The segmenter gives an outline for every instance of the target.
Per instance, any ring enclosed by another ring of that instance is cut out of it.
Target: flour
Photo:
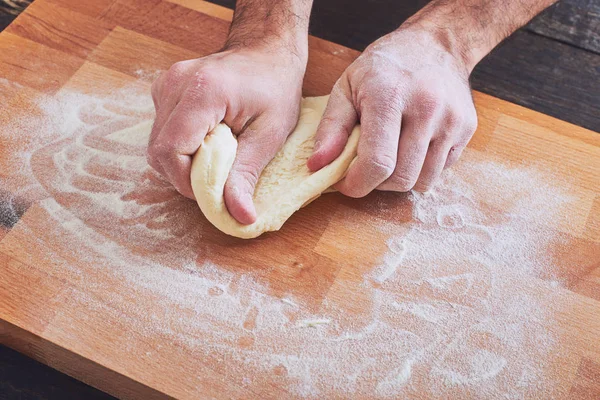
[[[293,307],[298,307],[298,305],[294,302],[291,300],[287,298],[282,298],[281,301],[282,302],[289,305]]]
[[[373,223],[389,250],[373,256],[377,262],[365,261],[363,279],[346,283],[357,298],[323,299],[318,312],[294,294],[274,295],[268,279],[214,262],[209,235],[217,234],[200,215],[194,202],[184,199],[146,164],[145,151],[148,135],[132,135],[130,128],[153,118],[150,96],[127,86],[106,99],[64,91],[55,98],[42,98],[30,118],[2,119],[1,140],[15,147],[12,169],[0,177],[0,185],[11,194],[42,207],[62,233],[55,238],[69,254],[48,251],[47,274],[74,279],[86,290],[72,299],[148,338],[161,337],[163,345],[148,352],[147,357],[178,347],[213,366],[233,383],[266,398],[265,388],[281,387],[280,397],[372,397],[461,397],[490,398],[556,397],[561,389],[547,371],[555,355],[553,290],[561,282],[552,276],[553,264],[547,250],[555,238],[549,227],[571,200],[567,187],[552,187],[548,178],[534,167],[512,167],[476,159],[467,152],[457,167],[445,174],[442,183],[429,194],[412,193],[399,207],[412,209],[410,221]],[[101,282],[118,282],[129,290],[120,294]],[[1,213],[12,215],[12,202],[2,197]],[[32,238],[43,235],[34,228],[17,225],[13,229],[26,229]],[[123,307],[108,307],[100,294],[110,293],[109,301]],[[82,263],[90,267],[93,275],[81,274]],[[364,209],[355,213],[358,222],[364,215]],[[150,76],[139,70],[140,78]]]
[[[400,367],[391,371],[389,375],[378,383],[376,391],[379,395],[384,396],[389,393],[400,392],[403,386],[408,382],[411,377],[412,373],[412,367],[415,360],[414,358],[409,358],[404,361]]]

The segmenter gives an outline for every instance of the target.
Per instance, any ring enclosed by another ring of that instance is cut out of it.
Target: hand
[[[347,69],[334,86],[329,102],[317,132],[314,152],[308,162],[310,170],[317,170],[339,157],[355,124],[360,120],[361,128],[357,159],[344,179],[334,187],[344,194],[353,197],[363,197],[375,189],[404,192],[411,190],[425,191],[431,188],[444,168],[451,165],[457,160],[476,129],[477,119],[468,81],[469,70],[461,58],[453,54],[432,34],[422,29],[402,28],[374,42]]]
[[[189,198],[194,198],[190,180],[192,158],[201,145],[205,136],[220,122],[226,123],[238,137],[237,156],[224,189],[225,202],[231,215],[241,223],[248,224],[255,221],[256,213],[252,199],[255,186],[262,171],[282,146],[286,138],[296,125],[300,108],[302,82],[306,63],[295,54],[270,48],[266,49],[239,48],[227,50],[203,58],[176,63],[156,80],[151,88],[156,111],[156,120],[152,130],[148,150],[148,160],[151,166],[171,182],[180,193]]]

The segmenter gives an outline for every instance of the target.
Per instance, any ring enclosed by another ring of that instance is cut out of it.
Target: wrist
[[[452,3],[439,3],[434,1],[406,21],[399,29],[417,29],[427,32],[444,50],[455,58],[470,74],[474,68],[503,38],[496,40],[495,35],[485,31],[476,20],[474,16],[463,10]]]
[[[246,48],[253,49],[285,56],[289,54],[293,56],[305,66],[308,58],[308,25],[312,0],[281,0],[272,2],[261,0],[238,0],[233,20],[225,46],[227,50]]]
[[[229,37],[226,43],[221,51],[248,51],[255,52],[278,58],[287,63],[291,62],[305,70],[308,59],[308,42],[307,37],[303,40],[300,38],[288,37],[290,38],[284,38],[280,36],[272,35],[259,36],[252,38],[246,38],[246,40],[240,40],[234,35]]]

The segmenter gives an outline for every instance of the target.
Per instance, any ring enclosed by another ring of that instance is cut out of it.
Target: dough
[[[342,154],[334,161],[317,172],[311,173],[305,164],[312,153],[315,133],[326,106],[328,96],[303,99],[299,122],[276,157],[268,164],[259,178],[253,198],[257,213],[257,219],[253,224],[247,225],[240,224],[229,214],[224,201],[224,187],[236,155],[237,141],[227,124],[220,124],[208,134],[194,158],[191,171],[191,180],[194,193],[200,208],[208,220],[222,232],[240,238],[254,238],[265,232],[279,230],[286,220],[296,211],[318,197],[332,185],[342,179],[356,155],[360,126],[355,127]]]

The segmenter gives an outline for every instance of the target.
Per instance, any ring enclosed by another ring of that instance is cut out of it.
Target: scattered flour
[[[7,192],[42,206],[65,234],[57,238],[74,258],[94,267],[94,276],[82,276],[79,265],[49,251],[48,262],[48,273],[58,276],[72,276],[92,292],[111,293],[111,301],[126,308],[110,307],[90,295],[70,299],[129,325],[131,329],[150,337],[165,336],[165,345],[181,346],[201,360],[211,360],[232,382],[260,393],[267,382],[292,396],[319,398],[334,396],[396,398],[501,398],[554,397],[558,390],[545,369],[554,356],[552,291],[537,289],[559,285],[557,280],[543,281],[539,272],[552,273],[552,260],[547,251],[554,237],[546,224],[570,201],[565,188],[551,187],[543,173],[532,167],[511,168],[498,163],[470,161],[468,154],[434,191],[424,194],[412,193],[404,206],[412,209],[413,220],[400,223],[384,222],[377,228],[386,236],[388,249],[352,289],[368,300],[359,316],[351,311],[360,299],[346,298],[344,303],[324,301],[318,313],[310,312],[300,297],[272,295],[268,283],[249,273],[212,262],[210,242],[198,247],[210,229],[193,202],[183,199],[145,163],[146,136],[133,136],[128,129],[153,117],[150,96],[127,87],[108,99],[61,91],[55,98],[41,98],[32,118],[1,119],[0,139],[14,148],[11,170],[0,176],[0,184]],[[102,284],[115,281],[126,283],[129,293],[117,293]]]
[[[289,305],[293,307],[298,307],[296,303],[295,303],[291,300],[287,298],[283,298],[280,300],[284,303]]]

